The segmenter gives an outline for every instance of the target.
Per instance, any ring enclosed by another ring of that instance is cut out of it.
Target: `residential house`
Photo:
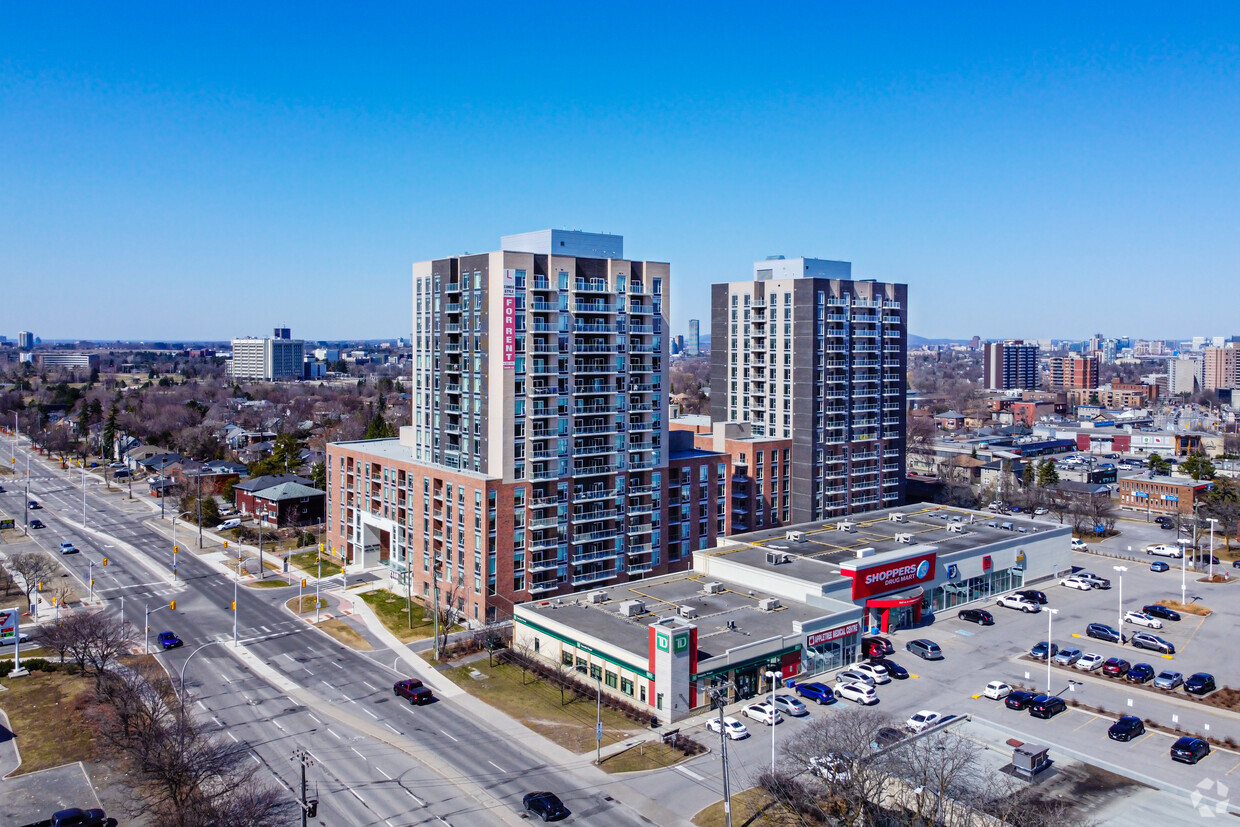
[[[326,492],[297,482],[285,482],[252,493],[249,498],[255,518],[270,526],[282,527],[315,525],[323,522],[325,515],[325,504]]]

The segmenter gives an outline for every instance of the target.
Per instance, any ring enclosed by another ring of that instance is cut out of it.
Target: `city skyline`
[[[1223,313],[1240,295],[1234,227],[1240,210],[1226,174],[1236,168],[1237,13],[1227,6],[1170,16],[1154,5],[1126,6],[1124,16],[1061,4],[1030,11],[895,7],[878,12],[825,9],[768,12],[757,20],[646,6],[582,11],[566,24],[553,9],[482,8],[470,18],[470,57],[449,60],[416,44],[451,42],[466,22],[450,10],[373,8],[342,20],[314,10],[297,27],[264,9],[197,17],[175,7],[4,9],[0,150],[8,161],[0,207],[0,275],[7,287],[0,330],[33,330],[45,339],[227,339],[266,330],[273,310],[315,339],[367,338],[404,327],[412,262],[490,248],[498,235],[564,226],[625,235],[633,258],[670,262],[677,288],[671,299],[672,330],[709,315],[709,285],[745,278],[753,262],[773,254],[853,261],[855,277],[910,285],[909,332],[931,338],[1078,338],[1098,329],[1169,339],[1229,332]],[[512,51],[549,31],[564,36],[554,55]],[[594,60],[598,51],[622,54],[641,43],[642,59]],[[969,305],[972,329],[959,329],[961,305]],[[1210,302],[1163,300],[1169,290]]]

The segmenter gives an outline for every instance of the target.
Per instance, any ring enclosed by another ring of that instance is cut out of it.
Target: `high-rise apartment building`
[[[1075,389],[1096,389],[1099,385],[1099,363],[1097,357],[1065,356],[1063,357],[1052,357],[1048,360],[1049,374],[1049,390],[1056,391]]]
[[[35,336],[32,332],[26,331],[20,331],[18,335],[18,348],[24,350],[32,350],[35,345]]]
[[[273,339],[282,339],[286,340],[291,339],[291,330],[287,327],[277,327],[273,329]]]
[[[782,476],[790,482],[772,501],[789,504],[788,521],[796,523],[871,510],[903,500],[905,460],[906,285],[852,280],[849,262],[776,258],[755,263],[753,281],[714,284],[712,296],[712,336],[711,417],[714,422],[748,422],[753,439],[790,440],[786,456],[792,470],[767,474],[772,486]]]
[[[232,355],[228,365],[228,375],[234,378],[256,381],[273,381],[302,379],[304,371],[304,341],[284,337],[274,338],[250,338],[232,339]]]
[[[511,610],[511,603],[686,568],[693,551],[711,546],[725,523],[727,457],[669,442],[667,404],[669,264],[624,259],[621,236],[550,230],[502,238],[500,251],[419,262],[413,265],[412,423],[401,428],[400,438],[328,445],[328,539],[352,567],[389,566],[394,580],[437,602],[453,601],[463,618],[480,621]]]
[[[686,355],[691,356],[697,356],[701,355],[700,340],[700,320],[692,318],[689,322],[689,334],[687,344]]]
[[[1167,386],[1167,396],[1173,396],[1184,394],[1194,394],[1202,390],[1203,378],[1203,363],[1199,354],[1195,354],[1198,358],[1182,356],[1167,360],[1168,377]]]
[[[989,342],[984,347],[984,377],[985,387],[990,390],[1036,390],[1038,386],[1038,345],[1028,344],[1021,340],[1000,342]]]
[[[1233,345],[1217,347],[1206,347],[1203,352],[1203,388],[1207,390],[1234,389],[1240,386],[1240,362],[1237,358],[1238,351]]]

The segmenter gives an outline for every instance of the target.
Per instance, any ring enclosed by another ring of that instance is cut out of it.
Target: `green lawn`
[[[318,568],[318,551],[311,550],[291,555],[291,565],[296,566],[312,576],[317,576]],[[334,576],[343,572],[341,567],[324,556],[322,567],[322,572],[324,577]]]
[[[244,584],[248,587],[255,588],[282,588],[291,585],[288,581],[278,578],[268,578],[266,579],[252,581]]]
[[[361,598],[368,604],[388,630],[394,634],[403,642],[432,638],[434,633],[434,620],[431,612],[419,601],[412,601],[412,628],[410,628],[410,618],[406,608],[406,598],[385,590],[376,590],[360,594]]]

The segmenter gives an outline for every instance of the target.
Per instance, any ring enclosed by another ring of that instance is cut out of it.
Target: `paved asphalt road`
[[[197,713],[216,724],[222,734],[249,746],[252,759],[288,790],[299,785],[299,769],[291,757],[298,748],[308,749],[315,763],[308,771],[311,797],[321,800],[317,822],[324,825],[508,824],[521,822],[521,795],[535,789],[552,789],[564,799],[576,822],[621,825],[651,823],[621,801],[641,797],[622,782],[602,775],[582,760],[575,766],[553,765],[521,742],[530,734],[520,726],[507,733],[467,712],[468,702],[449,695],[424,708],[395,701],[391,683],[406,674],[394,670],[392,652],[356,653],[287,613],[282,604],[297,593],[295,588],[271,590],[240,589],[238,623],[244,658],[231,651],[233,582],[186,548],[178,555],[178,581],[171,580],[171,541],[146,505],[133,506],[124,495],[87,483],[87,530],[81,529],[82,497],[78,479],[36,459],[31,465],[31,496],[45,506],[37,514],[48,526],[30,533],[40,546],[53,552],[64,539],[73,542],[83,553],[60,557],[87,593],[88,560],[94,560],[95,596],[117,612],[125,595],[125,617],[141,630],[144,606],[151,607],[151,640],[161,629],[174,629],[186,646],[159,655],[174,676],[197,647],[214,640],[228,643],[203,649],[188,666],[186,680]],[[0,508],[20,517],[24,498],[22,482],[9,480]],[[105,553],[111,560],[107,569],[98,564]],[[175,614],[167,608],[170,599],[178,601]],[[177,541],[193,543],[187,532]]]

